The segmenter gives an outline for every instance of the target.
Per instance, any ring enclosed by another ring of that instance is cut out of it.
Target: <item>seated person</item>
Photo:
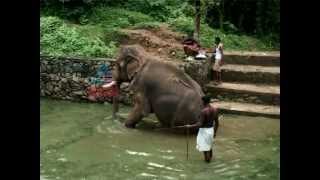
[[[192,56],[195,57],[198,53],[200,49],[201,46],[200,45],[190,34],[187,38],[182,42],[185,54],[188,56]]]

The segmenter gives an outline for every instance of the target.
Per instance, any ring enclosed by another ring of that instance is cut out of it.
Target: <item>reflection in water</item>
[[[149,156],[152,154],[143,152],[137,152],[126,150],[126,154],[127,153],[131,155],[135,155],[144,156]]]

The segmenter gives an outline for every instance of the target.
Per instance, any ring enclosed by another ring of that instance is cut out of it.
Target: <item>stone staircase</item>
[[[214,85],[212,81],[206,85],[207,90],[217,99],[214,99],[223,113],[241,114],[255,116],[263,116],[276,118],[280,118],[280,56],[279,52],[261,53],[248,53],[226,52],[224,58],[225,65],[222,68],[222,77],[223,83],[219,85]]]

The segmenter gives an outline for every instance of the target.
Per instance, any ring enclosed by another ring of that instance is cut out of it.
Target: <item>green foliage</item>
[[[139,23],[133,26],[134,29],[156,29],[160,28],[161,23],[157,22],[143,22]]]
[[[187,34],[193,31],[194,31],[194,22],[193,18],[184,16],[180,16],[182,17],[175,18],[171,18],[168,20],[168,24],[172,27],[174,28],[174,30],[182,32]]]
[[[90,11],[81,15],[79,25],[72,23],[65,23],[57,17],[42,17],[40,30],[41,38],[40,42],[41,46],[41,53],[53,55],[91,56],[98,57],[98,56],[107,57],[112,57],[116,52],[118,44],[117,44],[126,34],[121,33],[120,29],[135,25],[142,26],[156,27],[156,23],[154,23],[152,18],[144,14],[119,8],[101,7],[96,7]],[[42,13],[46,15],[51,13]]]
[[[225,33],[217,29],[213,29],[206,24],[201,24],[200,41],[203,46],[208,47],[212,47],[214,42],[214,38],[217,36],[220,37],[223,43],[226,50],[241,50],[250,51],[269,50],[273,50],[277,47],[276,46],[277,43],[272,44],[268,44],[264,43],[267,41],[271,41],[269,38],[264,41],[258,38],[242,34]]]
[[[118,42],[122,40],[122,39],[127,36],[120,31],[123,28],[127,28],[133,26],[147,26],[152,27],[150,26],[156,27],[156,23],[154,21],[150,16],[137,12],[127,10],[120,8],[115,8],[100,6],[102,7],[96,7],[92,9],[92,13],[81,16],[80,21],[82,25],[94,27],[98,29],[103,29],[103,39],[105,43],[114,42]]]
[[[97,7],[92,10],[92,14],[86,16],[89,23],[89,24],[93,24],[101,26],[107,28],[115,28],[113,27],[120,28],[125,28],[134,25],[138,23],[146,22],[150,22],[154,19],[147,15],[138,12],[130,11],[121,8],[101,7]]]
[[[42,54],[52,55],[57,56],[65,55],[70,56],[77,56],[100,57],[112,57],[116,50],[116,46],[114,42],[110,42],[107,46],[99,37],[91,37],[87,36],[80,30],[65,23],[57,17],[40,17],[40,49]]]
[[[41,22],[40,33],[41,53],[56,55],[87,56],[111,57],[115,54],[120,41],[127,36],[120,31],[124,28],[131,28],[156,29],[160,27],[161,23],[168,23],[173,30],[188,34],[194,30],[194,17],[195,9],[193,0],[99,0],[64,0],[64,4],[62,0],[41,0]],[[206,47],[212,47],[215,36],[219,36],[225,45],[225,50],[278,50],[280,45],[279,40],[279,0],[262,0],[258,2],[250,1],[243,3],[236,0],[224,1],[225,5],[221,6],[221,0],[201,0],[201,16],[200,43]],[[219,18],[219,13],[223,13],[223,32],[215,28],[214,23],[220,23]],[[244,19],[243,24],[239,21],[241,14]],[[251,29],[245,29],[249,25]],[[221,7],[225,8],[223,10],[219,9]],[[215,10],[220,12],[215,14]],[[255,12],[257,16],[251,14]],[[251,33],[250,37],[247,32]],[[255,29],[253,33],[252,28]]]
[[[214,38],[217,36],[221,38],[224,44],[226,50],[246,50],[250,51],[257,50],[273,50],[279,47],[279,41],[274,41],[271,37],[267,37],[264,39],[260,39],[242,34],[226,33],[221,31],[217,29],[213,29],[206,23],[202,22],[200,26],[200,42],[202,46],[207,47],[212,47],[214,43]],[[194,20],[190,17],[179,17],[175,19],[170,19],[168,22],[173,29],[187,34],[194,30]]]
[[[41,16],[56,16],[62,19],[66,19],[70,21],[77,22],[79,21],[79,19],[82,15],[90,12],[90,6],[86,5],[78,5],[70,6],[70,3],[75,3],[73,2],[67,2],[67,1],[64,3],[57,1],[49,1],[46,6],[44,5],[41,6],[40,11]]]
[[[205,7],[206,15],[205,21],[213,28],[225,27],[223,22],[228,22],[234,26],[243,33],[250,34],[259,35],[260,38],[265,36],[269,34],[273,34],[273,36],[279,36],[280,32],[280,0],[262,0],[254,1],[224,0],[202,0]],[[222,21],[220,21],[219,17],[222,17]]]
[[[128,0],[128,1],[125,6],[129,9],[135,11],[141,12],[145,14],[149,15],[155,19],[162,22],[166,21],[169,18],[177,17],[183,14],[183,12],[187,10],[186,9],[190,8],[190,6],[186,1],[182,0]]]

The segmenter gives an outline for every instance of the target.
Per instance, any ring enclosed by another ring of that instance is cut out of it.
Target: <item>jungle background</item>
[[[156,29],[166,24],[172,31],[185,35],[194,30],[195,8],[195,0],[40,0],[41,5],[40,16],[40,54],[59,56],[110,57],[114,57],[121,43],[121,40],[124,36],[122,29]],[[225,46],[226,51],[230,50],[251,51],[280,51],[280,0],[200,0],[200,12],[201,16],[200,25],[200,42],[203,47],[212,47],[214,39],[217,35],[221,38]]]

